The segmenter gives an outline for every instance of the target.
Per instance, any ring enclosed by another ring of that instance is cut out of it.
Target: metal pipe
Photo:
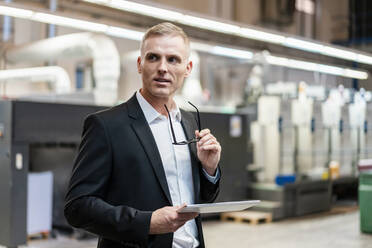
[[[117,95],[118,81],[120,73],[120,61],[118,52],[114,42],[110,39],[102,34],[88,33],[75,33],[37,41],[33,43],[7,49],[6,54],[6,61],[10,63],[28,62],[37,63],[53,60],[57,60],[77,58],[84,59],[92,59],[93,63],[92,67],[95,84],[94,92],[96,103],[100,105],[111,105],[117,102]]]
[[[3,42],[5,42],[9,41],[11,34],[11,17],[9,16],[4,16],[3,23]],[[6,4],[7,3],[9,3],[13,0],[4,0]]]
[[[54,88],[54,92],[58,94],[64,93],[68,93],[72,92],[70,79],[65,69],[61,67],[57,66],[50,66],[46,67],[36,67],[17,69],[4,70],[0,70],[0,83],[8,83],[17,82],[21,80],[24,82],[34,83],[33,82],[47,81],[53,84]]]
[[[55,24],[49,24],[48,27],[48,38],[51,38],[56,36],[56,28]],[[58,0],[49,0],[49,8],[51,12],[55,12],[57,9],[58,4]]]

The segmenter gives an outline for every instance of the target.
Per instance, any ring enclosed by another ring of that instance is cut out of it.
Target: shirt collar
[[[146,120],[149,124],[153,122],[155,120],[159,118],[161,118],[162,115],[158,112],[152,106],[142,95],[138,90],[136,93],[136,97],[143,112],[145,116]],[[176,108],[171,110],[170,109],[170,113],[172,120],[176,120],[180,122],[181,120],[181,113],[179,108],[176,103]]]

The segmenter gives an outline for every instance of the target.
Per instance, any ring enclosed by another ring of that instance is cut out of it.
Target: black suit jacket
[[[144,247],[163,248],[172,247],[173,233],[158,235],[149,235],[150,220],[153,210],[172,205],[171,199],[160,155],[154,137],[135,96],[133,96],[128,102],[88,116],[85,120],[81,143],[79,147],[66,197],[66,202],[64,211],[66,218],[71,225],[78,228],[82,228],[99,236],[98,248],[132,247]],[[202,173],[201,165],[197,158],[195,144],[189,145],[192,164],[193,181],[195,192],[195,202],[200,203],[213,201],[218,194],[219,186],[208,181]],[[187,137],[192,137],[194,132],[197,128],[193,116],[189,113],[182,111],[182,125]],[[196,220],[201,248],[204,244],[200,216]]]

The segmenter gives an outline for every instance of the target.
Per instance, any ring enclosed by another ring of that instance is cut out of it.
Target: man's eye
[[[151,54],[147,56],[147,59],[150,61],[154,61],[158,58],[156,57],[158,56],[154,55]]]
[[[170,57],[169,59],[168,57],[168,62],[173,63],[179,62],[177,61],[179,60],[175,57]]]

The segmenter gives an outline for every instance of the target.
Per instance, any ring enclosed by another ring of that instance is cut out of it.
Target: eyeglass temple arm
[[[170,123],[171,131],[173,137],[174,143],[177,143],[173,127],[171,118],[170,113],[166,105],[167,104],[164,104],[166,111],[167,111]]]
[[[201,123],[199,111],[197,107],[189,101],[187,102],[196,109],[198,119],[197,117],[197,120],[199,132],[201,131]]]

